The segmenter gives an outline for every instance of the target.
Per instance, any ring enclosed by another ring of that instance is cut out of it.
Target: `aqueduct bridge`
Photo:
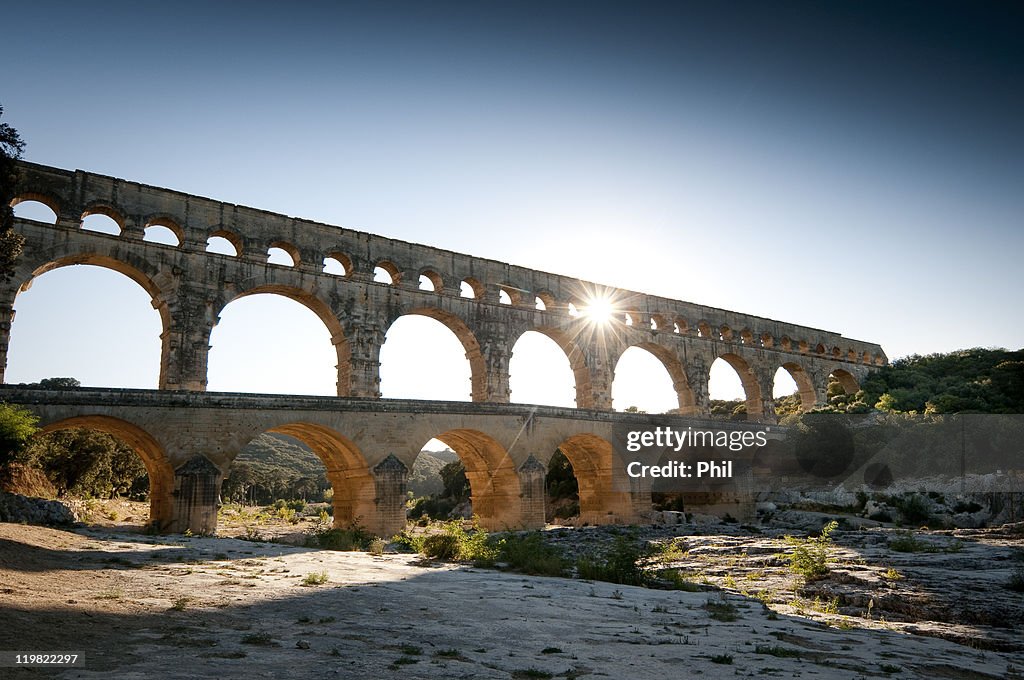
[[[0,398],[34,408],[47,429],[88,425],[111,432],[134,446],[150,470],[152,518],[168,530],[208,532],[215,528],[217,488],[239,450],[258,433],[269,430],[298,437],[322,457],[335,490],[335,523],[356,519],[384,534],[404,523],[404,479],[420,446],[434,436],[454,448],[467,467],[475,511],[490,526],[534,526],[543,521],[543,470],[557,447],[567,454],[580,483],[581,510],[588,521],[632,521],[651,501],[643,488],[612,488],[611,425],[645,416],[612,412],[611,386],[617,360],[630,346],[645,349],[659,359],[673,380],[680,423],[705,422],[710,415],[709,366],[720,357],[736,370],[744,387],[748,419],[772,421],[771,397],[775,373],[781,366],[794,377],[805,410],[824,403],[830,375],[852,393],[871,368],[888,361],[879,345],[845,338],[841,334],[631,291],[99,175],[23,162],[14,204],[36,200],[54,211],[55,223],[16,218],[15,229],[27,239],[13,278],[0,286],[0,378],[5,370],[16,297],[41,273],[77,263],[107,267],[127,276],[147,290],[163,324],[159,390],[35,390],[5,385]],[[337,353],[337,398],[218,394],[205,392],[210,335],[224,306],[237,298],[260,293],[280,294],[307,306],[326,324]],[[471,368],[472,404],[380,399],[379,354],[389,325],[406,314],[426,315],[444,324],[461,341]],[[509,361],[515,340],[530,330],[553,339],[567,356],[575,378],[577,410],[510,404]],[[117,235],[82,229],[84,218],[103,213],[117,223]],[[610,321],[598,323],[585,312],[594,299],[610,300],[615,312]],[[147,228],[162,227],[175,234],[177,245],[145,241]],[[227,240],[234,255],[207,251],[213,237]],[[287,252],[291,265],[268,263],[270,248]],[[390,282],[375,281],[374,270],[386,272]]]

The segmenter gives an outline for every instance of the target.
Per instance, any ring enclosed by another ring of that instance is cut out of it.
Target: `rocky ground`
[[[534,577],[448,564],[429,564],[409,554],[340,553],[234,538],[162,537],[133,532],[128,517],[146,517],[131,506],[92,507],[93,521],[117,526],[82,526],[69,530],[0,523],[0,613],[8,650],[79,651],[86,657],[83,669],[16,670],[13,677],[120,678],[344,677],[479,678],[613,677],[660,678],[704,675],[830,678],[914,677],[929,678],[1024,678],[1024,596],[1007,587],[1022,565],[1020,524],[991,529],[904,532],[884,525],[836,531],[828,576],[806,583],[787,569],[785,533],[827,521],[828,513],[779,514],[758,528],[705,521],[668,527],[553,529],[547,535],[571,554],[599,554],[623,539],[654,544],[650,568],[678,570],[688,583],[687,590],[661,590],[571,579]],[[300,534],[305,522],[274,518],[259,533]],[[253,536],[253,516],[225,522],[224,532]]]

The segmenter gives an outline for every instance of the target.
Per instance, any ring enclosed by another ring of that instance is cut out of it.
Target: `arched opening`
[[[444,400],[453,401],[487,401],[486,369],[478,342],[473,334],[458,317],[434,308],[421,308],[410,311],[393,322],[387,331],[385,341],[380,351],[380,387],[382,396],[389,398]]]
[[[499,289],[499,304],[506,305],[512,305],[513,301],[512,297],[506,289],[502,288],[503,289]]]
[[[398,285],[400,281],[400,272],[396,265],[388,261],[382,261],[375,265],[373,273],[373,282],[389,285]]]
[[[119,236],[123,229],[124,220],[118,213],[109,208],[101,207],[95,207],[82,214],[81,228],[86,231]]]
[[[676,413],[691,414],[695,412],[695,399],[686,379],[685,372],[681,364],[671,351],[654,343],[643,343],[628,348],[620,357],[616,365],[612,387],[613,409],[620,411],[636,411],[650,413]]]
[[[323,273],[339,276],[350,276],[353,268],[351,259],[339,252],[334,252],[323,259]]]
[[[40,432],[44,437],[51,435],[43,445],[50,449],[50,464],[64,476],[65,483],[73,481],[71,488],[86,484],[93,496],[104,487],[97,485],[109,481],[109,488],[116,490],[127,487],[130,494],[140,484],[148,488],[149,520],[140,524],[149,524],[160,530],[168,529],[173,518],[174,471],[161,445],[142,428],[121,419],[104,415],[88,415],[69,418],[45,425]],[[136,474],[130,463],[116,445],[95,435],[104,432],[132,450],[141,459],[146,475],[145,480]],[[117,521],[108,513],[107,518]]]
[[[576,406],[576,375],[565,350],[550,336],[538,331],[527,331],[518,339],[513,347],[509,364],[511,401],[515,403],[524,403],[568,407]]]
[[[578,484],[579,523],[589,524],[629,523],[635,520],[634,504],[626,476],[613,474],[615,470],[624,470],[610,443],[602,438],[592,434],[579,434],[566,439],[557,448],[568,460]]]
[[[567,314],[571,317],[579,317],[580,313],[575,303],[571,302],[567,305]]]
[[[549,461],[545,478],[545,521],[549,524],[572,524],[579,520],[580,512],[579,482],[570,460],[559,448]]]
[[[709,394],[711,401],[711,415],[715,417],[741,420],[746,419],[757,419],[763,415],[763,406],[760,388],[752,371],[745,359],[736,354],[728,353],[722,355],[713,362],[709,374]]]
[[[519,476],[512,459],[499,443],[484,433],[468,429],[455,429],[436,435],[435,439],[456,453],[462,465],[465,477],[470,489],[468,504],[463,504],[462,510],[478,517],[481,525],[488,530],[499,530],[519,527],[522,519],[521,506],[522,502]]]
[[[164,224],[151,223],[145,227],[143,239],[146,242],[178,247],[182,240],[178,232]]]
[[[236,234],[223,230],[219,230],[212,233],[207,240],[206,252],[236,257],[242,255],[241,240]]]
[[[155,310],[153,300],[161,298],[160,292],[149,278],[137,270],[121,262],[97,256],[75,256],[41,266],[23,286],[15,301],[16,321],[12,324],[5,383],[34,382],[54,376],[72,377],[89,386],[141,388],[155,389],[160,384],[162,337],[167,329],[168,319],[166,306],[160,303]]]
[[[407,511],[408,519],[425,526],[430,520],[467,519],[472,517],[471,487],[465,473],[465,466],[458,454],[443,442],[437,439],[431,439],[422,448],[415,458],[408,480],[409,501]]]
[[[24,194],[10,201],[15,218],[52,224],[56,224],[58,216],[58,203],[51,198],[38,194]]]
[[[476,279],[470,277],[460,281],[460,296],[464,298],[478,299],[482,299],[484,290],[482,284]]]
[[[212,391],[255,392],[278,394],[341,395],[348,394],[348,345],[344,342],[340,324],[324,303],[302,291],[275,287],[264,287],[249,291],[229,302],[220,312],[218,321],[211,334],[208,364],[208,389]]]
[[[268,264],[290,267],[294,267],[299,263],[299,258],[297,249],[289,244],[281,243],[275,243],[269,247],[267,253],[268,257],[267,260]]]
[[[816,398],[813,383],[810,376],[798,362],[787,362],[777,369],[773,382],[773,397],[776,413],[779,417],[808,411],[814,407]]]
[[[860,391],[859,383],[853,374],[843,368],[835,368],[829,373],[826,391],[826,397],[830,406],[841,411],[850,412],[866,412],[870,410],[869,406],[861,401],[864,395]]]
[[[303,542],[311,529],[325,522],[325,515],[331,516],[330,524],[336,528],[347,528],[360,521],[369,521],[376,513],[374,480],[363,455],[354,443],[331,428],[308,422],[292,422],[270,428],[250,441],[233,460],[223,483],[222,496],[226,506],[222,507],[220,533],[250,535],[255,530],[265,537],[292,542]],[[254,528],[255,514],[251,506],[265,506],[262,512],[270,518]]]
[[[514,346],[509,366],[510,374],[510,385],[515,403],[534,403],[558,406],[575,406],[579,408],[594,408],[590,373],[584,354],[571,335],[557,328],[539,327],[522,334]],[[562,358],[567,359],[574,389],[574,403],[567,400],[568,391],[563,392],[562,383],[557,376],[564,375],[562,359],[552,351],[552,344],[544,342],[544,338],[553,342]],[[546,401],[526,401],[533,398],[546,399]],[[524,344],[520,346],[520,340],[524,340]]]
[[[418,285],[419,289],[432,292],[442,292],[444,287],[442,278],[435,272],[431,270],[426,270],[419,275]]]

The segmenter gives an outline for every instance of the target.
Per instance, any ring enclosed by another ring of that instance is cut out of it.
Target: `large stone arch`
[[[362,524],[373,519],[376,512],[375,502],[376,496],[374,479],[364,456],[357,445],[333,429],[315,423],[305,422],[289,422],[268,428],[263,432],[278,433],[292,437],[304,443],[318,456],[325,466],[327,477],[333,489],[333,525],[342,528],[355,524]]]
[[[677,396],[679,413],[685,415],[692,415],[697,413],[696,398],[693,390],[690,386],[685,369],[677,354],[670,349],[654,342],[642,342],[629,345],[647,351],[660,361],[670,376],[673,388]]]
[[[279,295],[299,303],[314,313],[324,324],[328,331],[337,356],[337,396],[348,396],[351,392],[351,346],[343,326],[328,304],[315,294],[305,290],[291,286],[276,284],[265,284],[239,291],[233,296],[220,301],[216,313],[216,319],[230,303],[236,300],[259,294],[268,294]],[[212,326],[206,330],[208,344],[212,331]]]
[[[587,362],[585,353],[572,334],[561,328],[545,326],[532,326],[517,333],[511,344],[512,348],[525,332],[532,331],[538,332],[553,340],[564,352],[569,362],[570,368],[573,374],[576,392],[576,408],[594,408],[594,397],[590,369]]]
[[[464,466],[470,486],[473,511],[483,527],[492,530],[499,530],[519,527],[522,523],[520,478],[513,460],[503,446],[490,436],[477,430],[460,428],[450,430],[434,436],[456,452]]]
[[[612,444],[603,438],[594,434],[584,433],[574,435],[564,440],[558,447],[571,462],[578,484],[581,522],[592,524],[628,523],[636,520],[631,491],[627,486],[624,471],[625,467],[616,455]]]
[[[736,372],[739,376],[744,390],[747,414],[748,419],[757,419],[763,416],[764,412],[763,398],[757,376],[748,361],[737,353],[726,352],[718,357],[727,362]]]
[[[428,317],[439,322],[455,335],[464,349],[466,358],[470,363],[471,385],[471,399],[475,402],[485,402],[490,400],[488,381],[488,370],[486,361],[476,334],[466,323],[462,318],[455,314],[435,307],[423,306],[415,306],[404,309],[388,320],[388,330],[399,319],[404,316],[415,315]]]
[[[87,428],[103,432],[116,437],[134,449],[144,463],[149,477],[150,489],[150,522],[162,529],[169,527],[174,518],[173,496],[174,486],[174,470],[163,448],[152,435],[137,425],[118,418],[106,415],[81,415],[67,418],[44,425],[39,431],[45,433],[74,428]]]
[[[853,395],[860,390],[860,385],[856,376],[848,370],[838,365],[834,365],[831,369],[828,375],[833,376],[841,385],[848,395]]]
[[[797,361],[787,361],[780,366],[787,371],[793,379],[797,386],[799,395],[801,402],[801,410],[805,412],[815,408],[817,399],[813,378],[809,372]]]
[[[80,251],[49,260],[33,262],[30,255],[22,255],[11,284],[0,286],[0,308],[12,309],[18,295],[30,289],[35,279],[50,271],[74,265],[91,265],[111,270],[125,276],[140,286],[151,298],[151,304],[159,314],[161,326],[161,350],[159,388],[165,388],[170,344],[170,330],[173,316],[171,307],[168,302],[171,283],[161,271],[144,261],[133,263],[93,251]],[[0,347],[0,381],[3,381],[7,366],[7,344],[13,327],[14,313],[10,310],[10,326],[2,329]]]

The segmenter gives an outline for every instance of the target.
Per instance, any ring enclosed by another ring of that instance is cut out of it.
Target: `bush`
[[[493,565],[498,551],[488,543],[488,534],[474,521],[468,532],[460,520],[453,520],[442,524],[441,532],[427,535],[420,544],[420,551],[423,555],[434,559],[460,561],[471,561],[482,566]]]
[[[325,525],[321,525],[313,529],[307,537],[306,546],[339,551],[367,551],[374,536],[356,523],[346,528],[332,528]]]
[[[906,524],[911,524],[918,525],[927,522],[930,516],[931,504],[927,498],[918,494],[912,494],[910,495],[892,499],[892,504],[899,510],[902,521]]]
[[[793,551],[788,557],[791,571],[809,580],[823,576],[829,572],[828,560],[831,543],[830,535],[838,526],[838,522],[834,520],[825,525],[818,536],[801,539],[788,536],[785,537],[786,542],[794,547]]]
[[[508,564],[509,568],[527,574],[551,576],[564,576],[570,564],[557,546],[547,543],[539,530],[528,534],[509,535],[496,542],[498,561]]]
[[[621,536],[616,538],[615,543],[609,552],[601,559],[580,558],[575,565],[579,579],[595,580],[628,585],[645,586],[650,579],[646,571],[639,566],[638,561],[645,556],[637,546],[630,539]]]

